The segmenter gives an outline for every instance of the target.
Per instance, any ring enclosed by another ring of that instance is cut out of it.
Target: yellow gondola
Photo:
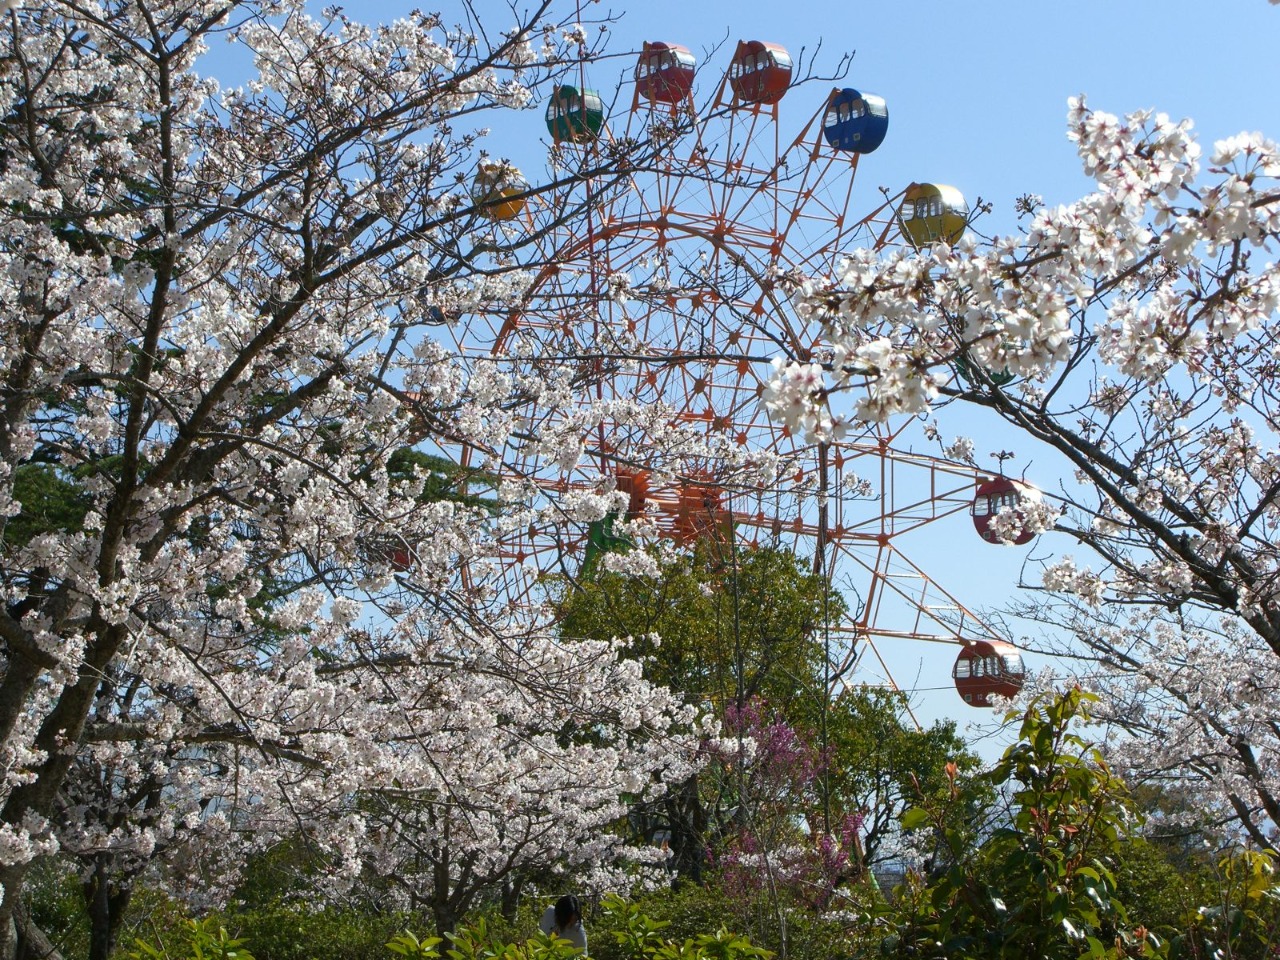
[[[969,211],[963,194],[956,188],[945,184],[913,183],[907,188],[898,212],[899,224],[904,235],[917,249],[939,241],[954,245],[966,230]]]
[[[479,166],[474,180],[471,193],[473,201],[480,206],[483,216],[491,220],[504,221],[516,218],[524,208],[528,185],[517,176],[513,176],[509,167],[503,164],[482,162]]]

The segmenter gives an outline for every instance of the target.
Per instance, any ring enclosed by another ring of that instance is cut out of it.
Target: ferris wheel
[[[502,458],[504,471],[531,484],[551,502],[579,490],[617,489],[629,494],[628,516],[651,518],[659,536],[683,546],[707,536],[733,537],[742,546],[784,544],[845,593],[849,615],[829,640],[831,687],[869,683],[896,688],[893,649],[910,643],[965,675],[956,685],[968,702],[983,706],[989,693],[1014,693],[1022,666],[1001,636],[907,556],[921,528],[972,512],[981,475],[974,468],[913,450],[915,425],[861,425],[838,441],[808,443],[766,417],[760,400],[775,357],[822,360],[818,331],[792,311],[786,291],[793,278],[831,273],[841,253],[856,248],[957,238],[968,212],[954,187],[912,183],[896,195],[862,187],[857,171],[888,134],[888,108],[883,98],[848,87],[814,97],[808,87],[791,88],[792,59],[775,43],[740,41],[714,95],[700,108],[694,100],[695,57],[678,44],[646,43],[635,67],[630,109],[610,111],[585,80],[557,88],[545,112],[556,189],[533,189],[508,177],[500,164],[481,164],[471,193],[496,232],[525,231],[538,238],[540,268],[522,302],[501,318],[456,324],[462,351],[537,377],[561,376],[592,415],[583,417],[579,456],[555,457],[538,440],[574,417],[574,410],[522,410],[522,435]],[[612,541],[606,521],[532,523],[505,536],[498,548],[503,589],[518,603],[541,604],[550,572],[571,578]],[[663,146],[652,162],[608,182],[594,176],[617,146],[643,141]],[[791,137],[783,135],[783,102],[807,119]],[[562,358],[555,370],[526,368],[524,357]]]

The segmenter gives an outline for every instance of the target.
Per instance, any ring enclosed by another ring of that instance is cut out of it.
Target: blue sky
[[[830,72],[843,52],[857,51],[844,84],[883,95],[890,107],[890,130],[882,147],[859,164],[853,209],[875,205],[881,185],[894,192],[915,179],[954,183],[968,198],[989,200],[994,209],[977,227],[986,234],[1017,229],[1013,200],[1023,193],[1038,193],[1050,204],[1070,202],[1092,189],[1064,132],[1068,97],[1083,93],[1094,108],[1122,114],[1147,107],[1192,120],[1205,144],[1244,130],[1259,130],[1280,138],[1276,43],[1280,38],[1280,8],[1260,0],[1209,6],[1185,2],[968,3],[730,2],[726,0],[653,0],[630,8],[612,30],[614,50],[637,49],[644,39],[681,43],[699,55],[699,93],[706,98],[720,81],[737,39],[769,40],[814,56],[815,72]],[[1026,548],[998,547],[980,543],[963,516],[954,516],[901,543],[911,559],[969,607],[998,606],[1014,591],[1021,575],[1036,579],[1034,559],[1072,548],[1064,539],[1047,536]],[[880,645],[899,685],[920,688],[916,712],[922,722],[951,715],[963,723],[984,718],[944,689],[953,651],[928,644]],[[1044,457],[969,422],[951,422],[949,431],[975,434],[980,463],[987,464],[986,452],[1011,446],[1022,454],[1012,465],[1051,486],[1053,469]],[[780,106],[780,125],[793,133],[815,112],[830,85],[815,83],[789,93]],[[593,83],[606,90],[615,76],[631,68],[627,59],[593,67]],[[708,60],[704,51],[720,44]]]
[[[870,191],[882,184],[896,189],[914,179],[954,183],[972,200],[979,197],[995,203],[984,232],[1015,228],[1012,200],[1021,193],[1036,192],[1052,203],[1071,201],[1089,188],[1064,134],[1067,97],[1084,92],[1094,107],[1119,114],[1150,106],[1176,118],[1191,117],[1206,143],[1248,129],[1280,137],[1279,7],[1264,0],[1229,0],[1213,5],[1185,0],[1076,0],[1070,4],[987,0],[978,3],[904,2],[867,3],[856,0],[637,0],[633,3],[580,1],[583,21],[616,15],[608,50],[618,58],[591,66],[590,82],[605,92],[632,69],[630,53],[647,40],[683,43],[699,57],[697,93],[708,97],[720,81],[738,38],[781,42],[795,57],[803,49],[819,73],[831,72],[843,53],[857,51],[845,84],[882,95],[888,102],[892,122],[885,143],[859,171],[860,183]],[[824,96],[826,85],[816,83],[791,93],[782,103],[782,127],[798,130]],[[350,17],[368,22],[387,21],[419,4],[398,0],[373,0],[343,8]],[[495,129],[490,149],[532,167],[542,162],[539,145],[511,143]],[[504,0],[476,0],[485,27],[505,29],[513,20]],[[442,11],[447,22],[455,0],[424,5]],[[539,131],[531,115],[515,127]]]
[[[1017,229],[1013,201],[1023,193],[1037,193],[1050,204],[1071,202],[1091,188],[1065,135],[1066,100],[1083,92],[1094,108],[1121,114],[1146,107],[1193,120],[1204,144],[1248,129],[1280,137],[1276,47],[1280,36],[1280,8],[1263,0],[1230,0],[1212,7],[1203,3],[1078,0],[1069,4],[1023,2],[933,3],[730,0],[639,0],[633,5],[583,2],[583,21],[614,13],[609,52],[617,56],[590,67],[590,84],[607,93],[629,77],[635,52],[645,40],[681,43],[700,59],[695,97],[700,103],[714,94],[738,39],[769,40],[805,56],[817,74],[831,73],[843,53],[857,51],[846,79],[838,84],[882,95],[890,108],[890,128],[883,147],[860,162],[851,210],[870,210],[884,186],[893,194],[912,180],[946,182],[994,206],[977,228],[987,234]],[[963,515],[931,526],[909,544],[911,558],[969,606],[997,605],[1013,591],[1026,559],[1070,548],[1049,536],[1028,548],[999,548],[980,543]],[[545,136],[539,103],[530,113],[494,130],[488,149],[515,161],[535,182],[544,168]],[[950,648],[908,646],[887,652],[899,684],[927,688],[949,684]],[[815,82],[789,93],[780,106],[780,125],[787,136],[795,134],[823,103],[831,84]],[[949,714],[963,721],[981,717],[945,690],[921,695],[918,714],[922,721]],[[345,9],[356,20],[388,20],[412,6],[399,0],[381,0]],[[511,25],[511,15],[502,0],[476,0],[487,28],[502,30]],[[977,437],[980,462],[1004,445],[998,436]],[[215,51],[210,70],[226,63]],[[1025,456],[1014,464],[1015,474],[1028,464]]]
[[[694,50],[728,40],[708,64],[700,64],[702,83],[718,81],[737,38],[782,42],[794,55],[823,41],[814,66],[830,68],[844,51],[857,49],[845,84],[880,94],[889,102],[890,130],[882,147],[859,165],[856,195],[872,203],[882,185],[895,191],[912,180],[936,180],[957,185],[971,201],[979,197],[993,203],[993,212],[977,226],[986,234],[1017,229],[1013,200],[1022,193],[1038,193],[1049,203],[1069,203],[1091,189],[1065,133],[1066,99],[1083,92],[1094,108],[1122,114],[1146,107],[1193,120],[1204,144],[1249,129],[1280,137],[1277,43],[1280,38],[1280,8],[1261,0],[1220,4],[1135,2],[836,3],[805,0],[789,3],[653,0],[629,11],[614,32],[619,46],[635,46],[643,39],[678,41]],[[1027,560],[1072,547],[1051,535],[1026,548],[993,547],[977,541],[963,516],[930,526],[906,546],[912,559],[969,606],[999,605],[1015,588]],[[951,654],[911,643],[885,652],[900,685],[930,688],[946,684]],[[922,721],[950,715],[964,722],[982,717],[945,691],[921,694],[916,712]],[[825,90],[816,84],[791,93],[782,103],[782,125],[802,123]],[[977,437],[979,460],[1004,445],[990,435]],[[1014,473],[1033,459],[1024,445]],[[1043,454],[1030,473],[1049,468]],[[954,430],[977,433],[972,422]]]
[[[884,144],[858,171],[865,187],[904,185],[912,180],[938,180],[958,185],[971,200],[979,196],[995,203],[988,230],[1014,229],[1013,199],[1023,192],[1039,193],[1049,202],[1070,202],[1089,188],[1064,133],[1067,97],[1084,92],[1094,107],[1116,113],[1151,107],[1177,118],[1191,117],[1206,142],[1249,129],[1280,137],[1279,8],[1262,0],[1233,0],[1212,6],[1196,2],[1027,2],[937,3],[728,0],[648,0],[633,4],[583,4],[585,18],[607,8],[619,14],[610,49],[621,54],[648,39],[682,43],[700,56],[698,90],[707,95],[720,80],[738,38],[780,42],[795,55],[816,50],[817,71],[832,70],[842,53],[857,50],[846,84],[882,95],[890,105],[890,131]],[[782,125],[803,123],[824,93],[822,84],[795,91],[782,103]],[[593,82],[607,90],[613,75],[631,67],[626,61],[593,67]],[[368,17],[377,9],[404,9],[397,3],[385,3],[356,14]],[[722,43],[710,61],[703,52]]]

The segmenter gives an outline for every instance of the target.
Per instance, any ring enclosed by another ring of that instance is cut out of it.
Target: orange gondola
[[[617,470],[616,477],[616,488],[618,492],[628,495],[628,506],[626,512],[626,519],[630,521],[638,518],[643,514],[648,500],[650,476],[650,471],[637,468],[622,467]]]
[[[483,161],[478,167],[471,191],[472,198],[486,218],[498,221],[506,221],[516,218],[525,207],[525,195],[530,188],[508,165]]]

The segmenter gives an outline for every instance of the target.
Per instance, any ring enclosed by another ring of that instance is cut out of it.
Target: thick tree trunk
[[[431,905],[436,935],[442,937],[454,930],[457,924],[457,917],[446,895],[434,898]]]
[[[111,856],[103,852],[97,857],[92,875],[83,885],[85,904],[90,920],[90,935],[89,960],[108,960],[115,948],[133,889],[131,881],[113,883],[110,874]]]
[[[443,850],[437,848],[433,865],[433,886],[430,904],[437,936],[444,937],[455,928],[457,918],[451,895],[452,886],[447,855]]]
[[[20,934],[17,908],[19,904],[27,867],[25,863],[0,870],[0,960],[15,960],[20,956],[19,952]]]
[[[16,932],[14,957],[18,960],[63,960],[59,950],[39,927],[32,923],[25,909],[20,906],[14,911],[15,917],[14,932]]]
[[[500,911],[502,918],[512,924],[516,921],[523,884],[523,877],[514,877],[503,881]]]
[[[671,831],[672,868],[677,872],[677,883],[687,880],[699,885],[703,882],[708,819],[700,798],[698,779],[696,775],[683,782],[679,788],[668,795],[666,805]]]

